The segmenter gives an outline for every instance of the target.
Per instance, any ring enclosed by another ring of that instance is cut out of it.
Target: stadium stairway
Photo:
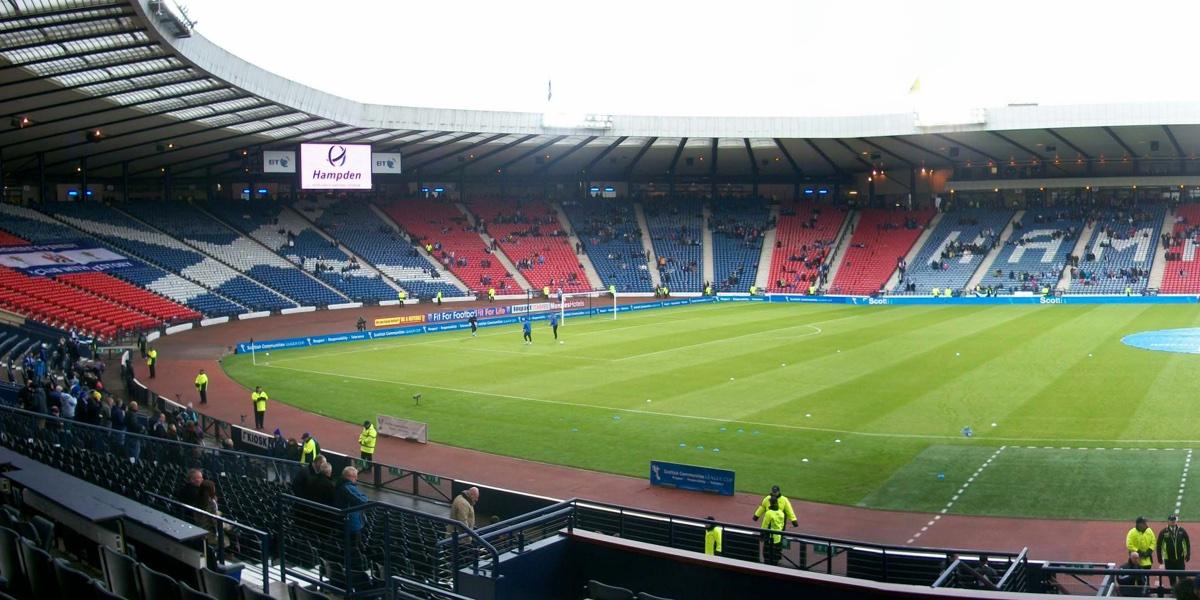
[[[998,236],[1012,220],[1012,211],[969,208],[963,208],[944,213],[930,228],[930,235],[924,236],[927,241],[917,247],[916,251],[909,255],[905,283],[913,283],[917,294],[930,293],[933,288],[948,291],[969,289],[967,285],[995,243]],[[989,250],[980,254],[964,250],[944,258],[947,248],[954,242],[965,244],[979,244]],[[944,268],[935,268],[930,265],[940,260]]]
[[[877,293],[896,269],[897,260],[906,255],[926,228],[934,213],[932,209],[905,211],[886,209],[865,209],[843,259],[843,266],[830,288],[840,294],[870,294]]]
[[[943,219],[945,213],[937,212],[931,220],[929,224],[913,244],[913,246],[903,258],[911,271],[914,265],[918,265],[918,258],[921,254],[924,247],[928,242]],[[901,281],[898,267],[893,272],[885,285],[885,289],[889,292],[893,291]]]
[[[1094,273],[1095,277],[1086,281],[1080,279],[1071,283],[1075,294],[1122,294],[1128,289],[1131,293],[1140,294],[1147,288],[1148,276],[1161,242],[1159,234],[1167,207],[1161,204],[1138,204],[1136,212],[1126,209],[1108,212],[1095,222],[1093,236],[1086,231],[1082,237],[1090,240],[1080,255],[1078,249],[1076,255],[1081,257],[1079,270]],[[1063,275],[1069,278],[1072,270],[1066,267]],[[1135,269],[1147,275],[1131,275]],[[1088,254],[1095,256],[1094,262],[1086,259]],[[1127,270],[1128,275],[1122,277],[1121,270]]]
[[[713,236],[712,228],[713,226],[713,212],[709,206],[705,205],[702,210],[702,216],[703,222],[701,231],[702,235],[702,281],[716,283],[715,270]],[[741,291],[739,290],[729,290],[732,291]]]
[[[634,203],[634,209],[637,220],[638,227],[641,232],[643,250],[645,254],[651,280],[655,288],[661,287],[662,283],[661,277],[656,266],[657,262],[657,257],[651,237],[647,218],[643,207],[641,203]]]
[[[307,222],[313,231],[333,244],[354,262],[358,264],[362,272],[372,279],[377,279],[382,283],[390,288],[392,297],[401,290],[400,286],[389,278],[370,261],[353,250],[344,241],[324,228],[318,221],[328,207],[336,203],[336,199],[323,199],[311,200],[301,200],[284,210],[289,211]],[[375,301],[389,299],[381,296],[371,299]]]
[[[573,200],[564,201],[562,207],[584,246],[585,252],[595,268],[603,288],[613,285],[621,293],[644,293],[652,291],[653,275],[645,256],[644,242],[633,203],[621,200],[589,199],[585,201]]]
[[[571,224],[569,219],[565,211],[560,203],[556,202],[552,204],[559,223],[562,228],[568,235],[568,242],[573,250],[581,241]],[[604,287],[597,271],[588,254],[586,252],[576,255],[576,258],[582,266],[591,289],[601,289]]]
[[[430,260],[438,262],[438,268],[451,271],[471,290],[484,294],[489,287],[494,287],[499,295],[523,293],[523,289],[490,251],[459,208],[443,200],[410,199],[393,201],[379,208],[420,246],[429,245],[435,247]],[[484,277],[490,278],[491,285],[483,283]],[[490,266],[483,266],[485,260],[490,262]]]
[[[540,200],[513,203],[490,200],[473,200],[467,208],[475,219],[483,219],[489,237],[496,239],[500,249],[536,293],[547,287],[554,291],[579,292],[593,289],[588,281],[577,255],[558,219],[557,212],[550,204]]]
[[[1170,244],[1161,244],[1161,240],[1156,240],[1156,246],[1155,257],[1147,285],[1147,290],[1160,290],[1166,271],[1168,265],[1167,254],[1170,250]],[[1169,210],[1164,213],[1163,221],[1160,227],[1160,234],[1174,231],[1175,217],[1175,210]]]
[[[106,273],[160,295],[209,316],[224,316],[247,312],[247,308],[236,303],[212,290],[165,270],[134,258],[119,248],[59,221],[50,216],[29,208],[0,203],[0,229],[35,244],[47,244],[73,240],[85,246],[92,245],[98,248],[110,249],[124,255],[130,266],[109,269]]]
[[[846,253],[855,229],[861,220],[861,211],[852,211],[843,221],[836,235],[834,250],[826,260],[830,267],[825,285],[819,290],[828,294],[840,271]]]
[[[277,203],[220,202],[206,205],[203,210],[230,227],[247,235],[272,252],[286,259],[288,266],[303,275],[320,283],[327,291],[318,302],[313,295],[313,302],[319,305],[335,304],[350,300],[364,302],[395,299],[397,290],[384,283],[378,273],[368,273],[306,219],[285,205]]]
[[[466,288],[449,272],[428,260],[386,215],[382,215],[373,204],[354,199],[324,199],[300,201],[292,207],[319,230],[332,236],[347,255],[354,257],[362,266],[382,275],[384,283],[394,290],[392,298],[402,287],[411,298],[431,298],[440,290],[447,297],[465,296]]]
[[[534,287],[506,253],[499,241],[488,234],[476,230],[478,235],[485,247],[492,247],[493,242],[498,250],[491,255],[505,268],[512,278],[522,290],[534,290]],[[476,217],[462,202],[454,204],[473,227],[478,227],[478,222]]]
[[[1012,235],[1015,223],[1020,222],[1024,218],[1025,210],[1019,210],[1013,216],[1001,232],[997,240],[996,246],[989,251],[966,284],[965,289],[975,289],[986,275]]]
[[[1178,257],[1164,264],[1164,274],[1159,288],[1161,293],[1170,294],[1194,294],[1200,291],[1200,268],[1197,264],[1197,236],[1194,229],[1200,224],[1200,204],[1184,204],[1177,208],[1171,226],[1172,234],[1169,251]]]
[[[1086,239],[1085,223],[1078,215],[1063,211],[1055,212],[1051,209],[1027,210],[1021,222],[1023,227],[1014,233],[980,281],[980,286],[997,286],[999,293],[1010,294],[1019,289],[1023,291],[1035,291],[1059,281],[1066,258],[1079,244],[1079,239]],[[1060,235],[1056,232],[1067,232]],[[1078,236],[1066,239],[1071,235]]]
[[[780,205],[774,204],[770,207],[769,220],[777,225],[767,228],[764,233],[758,264],[759,266],[753,283],[761,290],[769,290],[773,268],[772,260],[778,235],[778,225],[780,217]]]
[[[703,208],[700,202],[689,200],[661,200],[649,205],[643,203],[642,207],[649,227],[648,232],[654,247],[659,272],[665,287],[676,292],[700,292],[702,287],[703,237],[704,221],[702,215]]]
[[[395,232],[405,242],[404,251],[415,250],[398,259],[381,258],[376,260],[376,266],[393,276],[406,289],[414,293],[413,287],[424,291],[414,292],[423,297],[433,297],[440,288],[446,297],[457,296],[467,296],[469,288],[451,271],[445,269],[424,252],[398,224],[376,204],[370,203],[368,207],[378,220],[388,229]],[[366,247],[378,251],[379,245],[365,246],[363,252],[367,252]],[[420,274],[410,269],[420,270]],[[437,277],[431,276],[436,271]],[[383,244],[385,248],[391,244]]]

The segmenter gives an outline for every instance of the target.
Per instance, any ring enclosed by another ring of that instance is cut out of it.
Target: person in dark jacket
[[[319,470],[320,472],[309,481],[308,490],[312,501],[331,506],[333,506],[335,502],[336,485],[332,479],[332,465],[326,461],[321,463]]]
[[[1190,540],[1187,532],[1178,523],[1178,517],[1175,513],[1167,517],[1168,526],[1159,532],[1157,540],[1157,553],[1159,565],[1171,570],[1186,570],[1186,564],[1190,559]],[[1176,576],[1168,576],[1173,587],[1176,582]]]
[[[130,459],[135,462],[139,459],[140,455],[142,439],[140,435],[145,434],[145,429],[137,418],[139,408],[136,401],[130,401],[125,412],[125,429],[127,433],[136,435],[127,436],[126,450]]]
[[[357,469],[351,466],[347,466],[342,471],[342,477],[335,491],[335,505],[342,509],[352,509],[366,504],[370,501],[357,487]],[[356,510],[348,513],[345,524],[345,530],[353,544],[357,547],[361,542],[361,536],[364,525],[361,511]]]

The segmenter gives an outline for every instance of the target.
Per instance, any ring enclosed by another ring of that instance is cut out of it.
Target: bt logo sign
[[[383,159],[375,161],[375,167],[385,167],[389,169],[393,169],[396,168],[396,161],[393,159]]]
[[[286,158],[278,158],[274,159],[268,159],[268,165],[273,166],[278,166],[286,168],[289,164],[289,160]]]

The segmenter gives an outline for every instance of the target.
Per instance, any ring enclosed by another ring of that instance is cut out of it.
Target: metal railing
[[[284,576],[309,582],[335,594],[350,598],[377,595],[403,588],[414,594],[426,589],[442,594],[459,592],[459,571],[494,579],[499,578],[499,551],[479,534],[457,521],[383,503],[370,502],[351,508],[337,508],[285,494],[282,498],[278,528],[279,558]],[[455,597],[432,595],[428,597]]]
[[[270,594],[271,535],[267,532],[164,496],[153,493],[147,493],[151,500],[148,505],[183,519],[209,531],[206,541],[210,559],[218,565],[226,565],[228,556],[236,556],[248,562],[257,563],[262,573],[262,588],[264,593]]]
[[[1055,579],[1059,575],[1066,575],[1093,591],[1099,597],[1115,595],[1144,597],[1149,596],[1162,597],[1174,594],[1175,580],[1194,580],[1200,574],[1200,570],[1138,569],[1095,565],[1049,564],[1042,567],[1042,573]],[[1096,583],[1095,578],[1101,578]]]

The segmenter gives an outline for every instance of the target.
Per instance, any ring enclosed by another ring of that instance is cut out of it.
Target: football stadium
[[[820,48],[829,31],[770,42],[793,19],[849,14],[849,8],[797,2],[768,23],[747,7],[699,17],[675,7],[613,5],[614,14],[642,16],[608,57],[567,35],[571,18],[546,9],[547,53],[492,37],[459,53],[477,64],[425,67],[412,47],[457,45],[413,32],[404,58],[328,66],[361,49],[315,40],[323,29],[369,41],[401,19],[459,18],[464,40],[535,4],[453,10],[428,3],[343,3],[352,21],[327,17],[328,6],[157,0],[0,0],[0,599],[677,599],[773,596],[824,598],[1030,598],[1052,595],[1196,598],[1200,579],[1187,532],[1200,514],[1200,493],[1189,480],[1200,391],[1200,102],[1165,51],[1116,95],[1074,84],[1071,73],[1027,74],[1033,102],[992,101],[1018,88],[1010,68],[970,69],[928,40],[895,40],[894,63],[931,51],[943,81],[894,64],[835,79],[836,52],[804,59],[799,78],[829,76],[817,90],[779,66],[746,58],[744,78],[764,77],[756,94],[728,88],[729,47],[702,61],[652,74],[657,86],[627,86],[638,63],[681,61],[665,45],[754,24],[764,48]],[[977,52],[1007,53],[969,8],[940,15],[956,44],[982,36]],[[1152,6],[1123,23],[1084,18],[1089,32],[1187,19],[1187,8]],[[611,63],[612,81],[597,82],[570,72]],[[230,24],[278,19],[261,40]],[[1060,7],[1043,7],[1047,21],[1076,19]],[[425,69],[445,72],[445,85],[424,80]],[[901,10],[878,3],[881,22]],[[413,58],[411,81],[396,70]]]

